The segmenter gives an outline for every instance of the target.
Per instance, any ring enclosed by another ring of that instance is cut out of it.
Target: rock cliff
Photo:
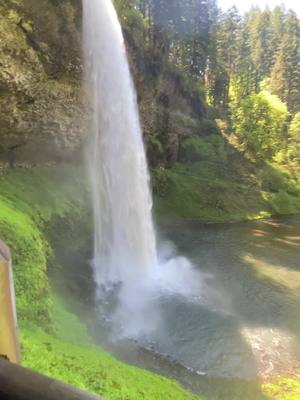
[[[0,165],[31,165],[43,162],[66,160],[73,157],[83,147],[83,143],[88,134],[88,113],[83,105],[81,37],[81,0],[0,0]],[[181,139],[198,126],[196,119],[205,112],[200,99],[193,99],[176,72],[165,67],[153,49],[145,49],[142,40],[137,39],[143,34],[142,27],[132,25],[126,16],[120,11],[121,21],[123,26],[133,73],[137,88],[142,121],[151,165],[170,164],[177,160]]]
[[[77,2],[50,0],[0,0],[0,7],[0,160],[9,163],[33,163],[66,157],[79,147],[85,134],[83,120],[85,119],[82,105],[81,80],[82,69],[80,49],[80,9]]]

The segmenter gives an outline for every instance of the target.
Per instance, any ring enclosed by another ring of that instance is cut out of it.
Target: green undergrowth
[[[87,328],[85,324],[81,323],[77,316],[67,310],[67,308],[63,301],[56,294],[52,294],[51,298],[52,298],[53,305],[51,317],[52,327],[52,334],[55,338],[64,342],[73,344],[78,345],[90,346],[92,343],[91,339],[88,333]]]
[[[295,380],[287,378],[281,377],[275,379],[269,383],[265,383],[262,387],[264,392],[270,399],[275,400],[300,400],[300,380]]]
[[[49,294],[49,285],[47,275],[47,264],[52,255],[52,250],[47,237],[47,232],[53,220],[63,218],[71,218],[75,220],[84,210],[84,200],[82,183],[78,178],[78,171],[64,165],[63,167],[54,167],[26,169],[13,169],[0,177],[0,238],[10,246],[13,258],[17,308],[19,320],[34,322],[46,327],[50,322],[52,303]]]
[[[175,382],[143,370],[123,364],[114,359],[108,354],[98,348],[86,347],[68,343],[48,335],[39,329],[22,329],[21,337],[23,360],[23,365],[50,377],[57,379],[86,391],[97,394],[108,400],[132,400],[136,399],[153,400],[190,400],[198,398],[180,388]]]
[[[208,161],[199,161],[182,164],[178,164],[169,169],[158,169],[154,171],[153,176],[154,199],[155,211],[160,220],[197,220],[208,223],[218,223],[257,219],[274,215],[300,214],[300,184],[281,172],[271,165],[265,165],[251,171],[244,170],[241,165],[239,170],[225,164]]]
[[[100,348],[93,346],[85,325],[73,314],[67,310],[63,301],[56,296],[52,296],[53,302],[53,313],[52,318],[53,330],[51,335],[30,324],[23,324],[21,331],[21,346],[23,358],[22,362],[23,366],[28,367],[47,376],[57,379],[83,390],[102,396],[107,400],[133,400],[137,399],[154,400],[195,400],[200,398],[188,393],[173,381],[135,367],[129,366],[116,360]]]

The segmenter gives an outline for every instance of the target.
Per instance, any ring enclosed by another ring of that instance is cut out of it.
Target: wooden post
[[[98,397],[84,392],[47,377],[41,375],[30,370],[17,365],[20,361],[20,352],[17,323],[11,259],[9,248],[4,243],[0,241],[0,400],[7,400],[102,400]]]
[[[0,241],[0,356],[4,357],[14,363],[20,363],[20,350],[19,343],[17,322],[13,281],[12,269],[10,252],[8,248],[4,243]]]

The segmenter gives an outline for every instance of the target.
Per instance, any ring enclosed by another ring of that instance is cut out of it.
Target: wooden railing
[[[20,353],[14,291],[13,281],[12,266],[10,252],[6,245],[0,241],[0,400],[102,400],[98,397],[84,392],[42,375],[20,366]]]
[[[11,258],[9,249],[4,243],[0,241],[0,356],[5,357],[13,363],[20,363],[20,349],[19,345],[17,321],[16,313],[15,300],[13,280]]]
[[[19,365],[13,364],[6,360],[0,358],[0,399],[3,400],[101,400],[100,398],[90,394],[81,391],[57,381],[38,374],[28,369],[23,368]]]

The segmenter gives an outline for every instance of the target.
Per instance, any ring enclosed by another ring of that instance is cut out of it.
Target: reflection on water
[[[263,378],[278,375],[297,374],[300,358],[300,272],[299,257],[300,235],[300,218],[290,218],[226,225],[212,225],[206,226],[194,223],[165,227],[161,232],[161,236],[171,238],[177,246],[180,253],[188,257],[200,271],[204,280],[202,298],[202,302],[193,302],[177,296],[158,299],[157,307],[160,311],[163,323],[148,341],[115,343],[105,343],[108,349],[124,360],[176,379],[195,392],[206,394],[209,399],[244,398],[255,399],[264,398],[256,387],[254,383],[244,384],[242,394],[234,383],[236,379],[251,380],[253,383],[258,376]],[[99,320],[97,324],[93,323],[95,335],[102,344],[105,336],[109,333]],[[230,380],[229,384],[224,383],[224,379]]]
[[[258,279],[266,279],[273,282],[279,286],[284,286],[289,290],[298,292],[300,288],[300,271],[294,271],[284,266],[280,265],[275,266],[266,262],[253,257],[252,255],[246,255],[244,258],[244,263],[250,267],[253,268]]]
[[[250,347],[252,351],[255,360],[258,373],[260,377],[265,378],[278,375],[289,375],[289,369],[297,365],[297,361],[294,355],[296,337],[289,334],[288,332],[272,328],[254,328],[242,327],[241,333]]]

